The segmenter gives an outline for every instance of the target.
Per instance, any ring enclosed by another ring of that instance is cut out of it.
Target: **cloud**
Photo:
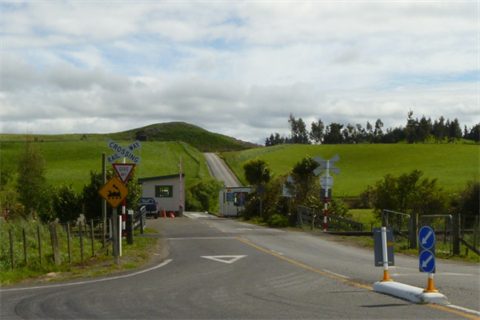
[[[353,1],[349,3],[317,2],[95,2],[46,2],[2,3],[1,116],[2,132],[25,133],[25,129],[35,133],[112,132],[166,121],[185,121],[213,131],[260,143],[272,133],[289,134],[287,119],[290,113],[306,122],[308,127],[312,121],[367,124],[381,118],[386,127],[404,126],[409,109],[416,116],[458,118],[462,125],[471,126],[479,122],[478,93],[478,27],[477,4],[473,2],[443,2],[423,3]]]

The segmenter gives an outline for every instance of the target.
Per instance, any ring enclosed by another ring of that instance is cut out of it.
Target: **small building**
[[[182,174],[182,184],[180,187],[180,174],[163,176],[142,178],[138,179],[138,183],[142,185],[142,197],[153,197],[158,203],[159,210],[163,211],[163,207],[168,212],[179,212],[181,207],[183,212],[185,205],[185,183],[184,174]]]
[[[251,192],[252,187],[225,187],[219,191],[219,213],[224,216],[233,216],[237,217],[243,214],[245,207],[246,198],[247,194]]]

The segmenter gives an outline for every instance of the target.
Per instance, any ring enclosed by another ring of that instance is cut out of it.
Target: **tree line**
[[[307,125],[302,118],[296,119],[291,113],[288,119],[291,133],[289,136],[281,135],[276,132],[265,139],[265,146],[272,146],[280,144],[348,144],[371,143],[397,143],[403,141],[410,143],[424,143],[433,140],[437,143],[455,143],[462,139],[471,140],[476,142],[480,142],[480,123],[470,128],[465,125],[463,130],[457,118],[451,121],[442,116],[434,121],[430,118],[423,116],[419,119],[413,117],[413,111],[409,111],[405,127],[388,128],[384,130],[384,124],[379,118],[373,123],[367,122],[365,128],[360,124],[353,125],[349,123],[346,126],[342,124],[333,122],[327,125],[320,119],[311,123],[309,132]]]

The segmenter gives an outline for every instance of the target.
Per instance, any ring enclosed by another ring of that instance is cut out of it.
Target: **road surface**
[[[478,265],[450,262],[438,262],[435,282],[437,289],[448,296],[455,308],[415,304],[372,291],[371,285],[383,277],[382,268],[374,268],[373,250],[344,245],[336,238],[320,233],[315,234],[271,229],[211,216],[197,214],[195,219],[181,218],[148,220],[149,228],[158,228],[163,250],[158,252],[158,261],[147,268],[106,277],[92,278],[28,287],[18,286],[0,289],[1,308],[0,319],[7,319],[381,319],[480,319]],[[390,276],[395,280],[418,286],[427,286],[426,274],[418,273],[418,258],[398,255]]]
[[[213,177],[220,181],[224,181],[225,185],[228,187],[241,187],[242,185],[241,183],[222,159],[219,158],[216,154],[212,153],[204,153],[205,158],[211,174]]]

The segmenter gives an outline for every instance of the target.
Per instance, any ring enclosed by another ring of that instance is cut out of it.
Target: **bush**
[[[270,216],[267,222],[268,226],[272,227],[279,228],[287,227],[289,224],[289,218],[286,216],[278,214],[273,214],[275,215]]]
[[[218,181],[214,179],[208,179],[197,184],[192,187],[187,191],[186,198],[186,211],[198,211],[217,212],[219,205],[219,191],[223,188],[222,184]]]

